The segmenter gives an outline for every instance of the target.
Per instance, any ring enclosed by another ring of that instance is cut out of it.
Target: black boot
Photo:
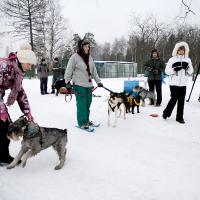
[[[182,124],[186,124],[185,123],[184,119],[178,119],[177,117],[176,121]]]
[[[9,155],[6,157],[0,157],[0,166],[6,165],[11,163],[14,159],[14,158]]]
[[[52,85],[52,90],[51,94],[55,94],[55,87],[56,86]]]
[[[154,105],[154,100],[150,98],[149,99],[149,105]]]
[[[13,161],[13,157],[10,156],[9,151],[9,147],[10,141],[7,137],[7,134],[9,123],[8,121],[5,122],[0,120],[0,128],[1,132],[0,137],[0,164],[8,164]]]

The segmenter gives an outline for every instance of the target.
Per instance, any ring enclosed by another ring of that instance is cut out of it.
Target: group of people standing
[[[22,82],[25,72],[30,69],[32,64],[36,65],[36,57],[29,44],[21,46],[17,54],[11,55],[7,60],[5,65],[0,65],[0,163],[10,163],[14,158],[10,156],[9,149],[9,145],[10,141],[7,137],[7,133],[9,125],[11,122],[7,107],[13,105],[15,101],[17,101],[22,112],[27,116],[28,120],[33,120],[27,96],[22,86]],[[163,112],[163,118],[166,119],[170,116],[177,102],[177,111],[176,120],[180,123],[185,123],[183,116],[187,79],[188,75],[193,73],[193,69],[191,61],[188,56],[189,52],[189,48],[186,42],[181,42],[176,44],[172,54],[172,58],[170,58],[165,69],[163,61],[159,57],[158,51],[155,49],[152,51],[151,58],[145,65],[148,73],[148,82],[150,91],[154,91],[155,87],[157,94],[156,106],[160,106],[162,101],[162,72],[165,72],[169,77],[169,82],[171,94],[171,97],[166,107]],[[77,118],[78,126],[83,129],[89,129],[93,124],[90,118],[90,107],[92,100],[92,92],[93,86],[92,79],[94,78],[99,88],[103,86],[97,72],[93,59],[90,54],[90,42],[85,39],[79,41],[77,52],[73,54],[69,60],[67,67],[65,71],[64,78],[68,88],[73,88],[76,97],[77,113]],[[47,88],[48,72],[47,61],[43,58],[38,68],[38,73],[41,84],[41,94],[48,94]],[[60,69],[58,58],[54,58],[53,70],[52,93],[55,93],[54,84],[56,80],[60,79],[62,75]],[[5,104],[3,98],[7,89],[12,89]],[[156,103],[151,101],[150,104]]]
[[[37,68],[37,71],[38,77],[40,80],[40,91],[42,95],[47,94],[49,94],[47,90],[48,82],[49,70],[49,66],[47,64],[47,60],[44,58],[42,58],[40,63]],[[52,72],[53,76],[52,81],[52,89],[51,94],[54,94],[55,92],[55,83],[56,81],[64,78],[63,76],[64,74],[64,70],[61,66],[58,58],[56,56],[53,61],[52,68]]]
[[[171,97],[165,109],[164,109],[162,117],[166,120],[169,116],[170,117],[175,106],[177,103],[176,121],[183,124],[185,121],[183,117],[184,111],[184,107],[186,91],[187,81],[188,76],[193,73],[193,67],[191,61],[189,57],[189,45],[185,42],[180,42],[175,45],[172,53],[172,57],[168,61],[166,67],[163,61],[159,57],[158,51],[155,49],[152,50],[151,57],[145,64],[145,69],[147,73],[147,78],[150,92],[156,90],[157,99],[156,106],[160,106],[162,101],[162,84],[163,72],[169,76],[169,82]],[[150,99],[150,105],[154,105],[153,99]]]

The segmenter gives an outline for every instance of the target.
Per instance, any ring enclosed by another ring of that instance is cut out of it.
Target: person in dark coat
[[[22,83],[24,77],[24,73],[28,70],[30,70],[32,64],[36,64],[36,58],[35,53],[31,50],[31,46],[27,43],[21,45],[19,50],[17,54],[11,53],[8,58],[0,61],[0,164],[7,164],[13,161],[13,157],[10,156],[9,149],[9,145],[10,141],[7,136],[8,127],[11,121],[8,111],[7,106],[11,106],[17,101],[22,112],[29,120],[33,120],[27,96],[23,88]],[[5,104],[3,99],[6,90],[11,90],[6,102]]]
[[[159,54],[157,50],[158,49],[153,49],[151,53],[151,57],[145,64],[145,70],[148,78],[147,79],[149,88],[149,92],[150,91],[154,92],[154,89],[156,89],[157,97],[156,106],[160,106],[162,101],[162,72],[164,71],[165,65],[163,61],[159,58]],[[155,101],[154,103],[153,99],[150,99],[150,105],[154,105]]]
[[[58,79],[59,80],[63,78],[63,71],[59,62],[59,60],[56,56],[53,61],[53,65],[52,69],[53,73],[52,84],[52,92],[50,93],[54,94],[55,92],[55,83]]]
[[[46,94],[50,94],[47,91],[48,77],[48,73],[49,71],[45,58],[43,58],[42,57],[41,62],[38,67],[37,69],[38,75],[39,80],[40,78],[40,90],[42,95]]]

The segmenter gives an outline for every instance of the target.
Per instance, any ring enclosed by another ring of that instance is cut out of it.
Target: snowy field
[[[76,128],[76,106],[74,96],[70,103],[64,102],[64,95],[56,96],[52,94],[40,96],[39,85],[39,80],[24,80],[23,84],[28,96],[34,118],[39,125],[49,127],[68,128],[68,150],[67,159],[64,168],[59,171],[53,169],[58,162],[58,157],[51,147],[34,157],[29,159],[25,168],[18,166],[12,170],[8,170],[4,167],[0,167],[0,200],[200,200],[200,194],[200,112],[200,103],[197,101],[200,90],[200,79],[196,82],[190,102],[185,104],[185,112],[184,117],[186,124],[180,124],[175,121],[175,109],[170,119],[162,120],[162,112],[166,105],[169,99],[169,89],[168,85],[163,85],[163,101],[161,107],[155,107],[147,105],[146,107],[140,107],[140,113],[134,115],[128,114],[126,120],[119,119],[117,128],[107,127],[107,104],[106,99],[109,94],[106,90],[99,88],[95,90],[94,94],[103,96],[101,98],[95,97],[91,107],[91,120],[102,123],[100,127],[96,129],[95,133],[88,133]],[[110,89],[119,92],[123,90],[123,81],[126,79],[103,79],[102,84]],[[13,121],[22,115],[16,103],[15,105],[9,108]],[[12,142],[10,146],[11,155],[15,156],[20,148],[20,142]],[[190,80],[188,85],[186,98],[187,99],[193,82]],[[148,116],[153,113],[159,114],[158,119]],[[51,79],[49,77],[49,92]]]

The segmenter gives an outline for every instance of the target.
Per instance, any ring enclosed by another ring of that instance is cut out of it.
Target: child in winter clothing
[[[78,124],[81,128],[88,129],[90,125],[92,125],[89,119],[90,110],[90,106],[92,101],[92,90],[93,86],[92,82],[92,78],[94,78],[99,87],[103,86],[98,76],[94,62],[90,54],[90,42],[87,40],[80,40],[78,44],[78,49],[77,53],[74,53],[69,60],[65,73],[65,81],[68,87],[72,78],[73,84],[73,90],[75,91],[77,106],[77,118]]]
[[[184,110],[185,97],[186,93],[186,88],[188,75],[193,73],[193,67],[191,61],[192,60],[188,57],[189,53],[189,47],[187,43],[185,42],[180,42],[175,45],[172,55],[173,57],[169,59],[165,71],[166,74],[169,75],[169,82],[171,94],[171,98],[169,101],[167,106],[163,112],[163,118],[166,119],[171,116],[172,111],[176,104],[177,102],[177,108],[176,121],[180,123],[185,123],[183,116]]]
[[[49,70],[47,65],[46,62],[45,58],[43,58],[42,57],[41,62],[38,67],[37,69],[38,73],[38,78],[40,78],[40,90],[42,95],[47,94],[48,94],[47,89],[48,78],[48,74]]]
[[[31,47],[27,42],[20,47],[20,49],[17,54],[11,53],[8,58],[3,60],[0,64],[0,163],[10,163],[13,159],[9,153],[9,145],[10,141],[7,137],[7,132],[10,121],[11,122],[6,105],[9,106],[13,105],[15,101],[17,101],[22,112],[26,115],[29,120],[34,120],[31,114],[31,110],[29,104],[26,94],[22,86],[22,81],[24,77],[24,72],[31,69],[31,65],[36,63],[36,58],[35,53],[31,49]],[[4,103],[3,99],[6,90],[11,89],[11,91],[8,97],[6,104]]]

